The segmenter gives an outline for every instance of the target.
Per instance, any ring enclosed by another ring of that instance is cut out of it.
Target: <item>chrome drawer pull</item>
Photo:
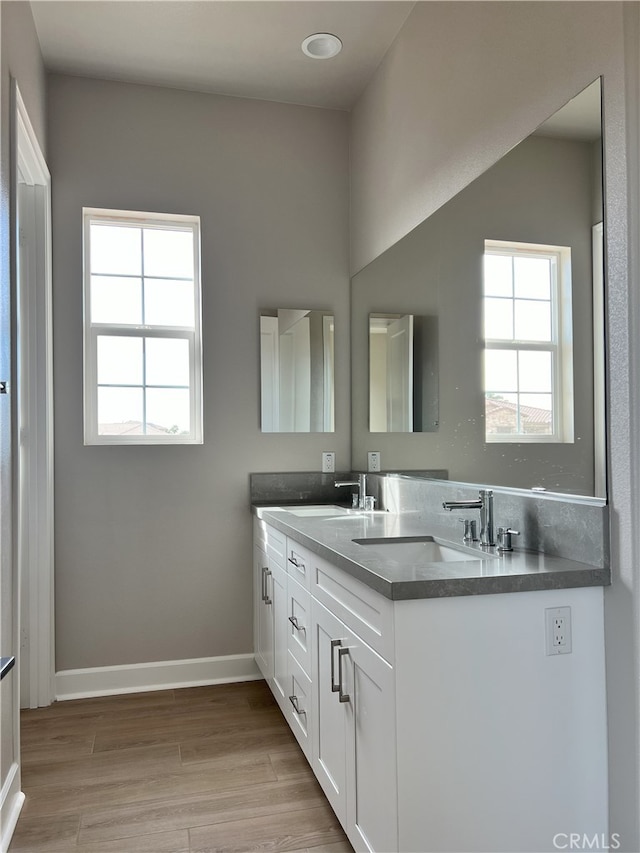
[[[297,618],[294,616],[289,616],[288,619],[293,626],[297,631],[302,631],[306,633],[306,630],[305,626],[300,625],[298,622]]]
[[[288,560],[291,563],[297,568],[303,571],[305,570],[305,564],[301,562],[299,562],[293,557],[289,557]]]
[[[264,590],[263,600],[265,604],[271,605],[272,601],[268,595],[267,583],[267,578],[273,574],[267,567],[263,568]]]
[[[266,578],[265,576],[268,569],[265,565],[262,568],[262,578],[261,580],[262,584],[261,597],[263,602],[267,601],[266,600]]]
[[[338,651],[338,682],[339,700],[342,704],[350,701],[349,694],[343,693],[342,674],[342,659],[344,655],[348,654],[349,650],[348,648],[340,648]]]
[[[306,717],[306,711],[300,708],[298,702],[298,698],[294,695],[290,695],[289,699],[293,707],[295,712],[300,716],[305,715]]]
[[[331,640],[331,692],[340,692],[340,685],[335,683],[334,653],[335,648],[341,645],[341,640]]]

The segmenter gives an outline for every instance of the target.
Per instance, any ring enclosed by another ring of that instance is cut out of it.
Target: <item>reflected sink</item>
[[[354,543],[363,546],[375,546],[387,557],[395,561],[416,564],[423,564],[427,563],[495,559],[494,554],[486,554],[476,549],[442,542],[431,536],[422,537],[398,537],[368,538],[352,539]]]
[[[331,505],[319,506],[308,506],[293,508],[287,508],[286,511],[298,517],[326,517],[343,515],[350,513],[347,508]]]

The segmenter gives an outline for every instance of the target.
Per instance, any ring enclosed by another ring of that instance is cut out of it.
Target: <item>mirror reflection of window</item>
[[[334,316],[324,311],[297,309],[276,309],[270,312],[263,312],[260,318],[261,348],[261,426],[263,432],[334,432]]]
[[[369,432],[412,432],[435,431],[438,427],[438,353],[437,318],[405,314],[370,314],[369,323]]]
[[[487,442],[532,441],[573,442],[573,383],[571,303],[571,249],[564,247],[486,240],[485,244],[484,265],[485,403],[485,434]]]

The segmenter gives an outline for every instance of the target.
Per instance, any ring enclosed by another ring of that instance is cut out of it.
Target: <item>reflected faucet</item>
[[[350,481],[335,481],[335,487],[358,486],[358,508],[363,509],[365,508],[366,487],[366,474],[361,472],[358,476],[358,480]]]
[[[484,546],[495,546],[494,529],[493,502],[493,491],[489,489],[480,489],[478,500],[470,500],[448,501],[443,502],[443,508],[449,511],[456,509],[479,509],[480,513],[480,544]]]

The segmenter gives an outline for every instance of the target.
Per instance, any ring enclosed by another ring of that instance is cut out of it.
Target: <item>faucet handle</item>
[[[519,531],[508,528],[498,527],[497,534],[498,543],[497,548],[498,551],[513,551],[512,540],[512,535],[520,535]]]
[[[473,519],[469,519],[459,518],[458,521],[464,525],[463,541],[478,541],[477,532],[477,522]]]

